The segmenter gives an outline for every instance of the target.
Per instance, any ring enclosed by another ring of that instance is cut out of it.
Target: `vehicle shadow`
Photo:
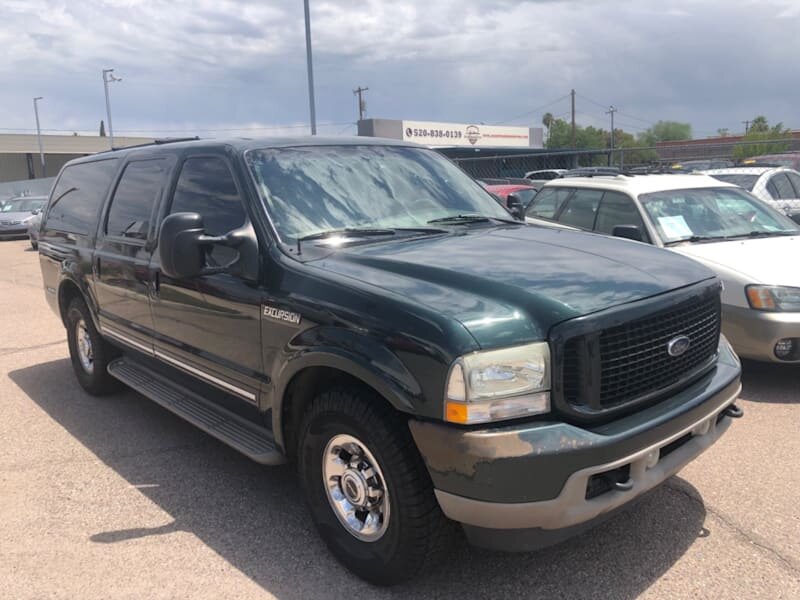
[[[742,380],[743,388],[741,398],[748,401],[784,404],[795,404],[800,403],[800,396],[797,392],[797,383],[800,376],[800,365],[794,364],[785,364],[769,363],[747,360],[742,360]]]
[[[120,530],[85,532],[91,543],[106,544],[181,531],[189,532],[271,594],[283,599],[328,598],[451,597],[489,598],[516,596],[551,598],[635,598],[662,576],[687,550],[696,538],[709,535],[703,527],[706,512],[697,490],[679,478],[658,489],[635,506],[577,538],[545,550],[523,554],[493,553],[472,548],[460,539],[445,563],[431,575],[391,590],[377,589],[357,579],[338,564],[319,539],[303,505],[292,467],[260,467],[131,390],[106,398],[89,397],[76,384],[67,358],[12,371],[8,376],[45,412],[101,460],[174,519],[172,523],[152,528],[131,527]]]

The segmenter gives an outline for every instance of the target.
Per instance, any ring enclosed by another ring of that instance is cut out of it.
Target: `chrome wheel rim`
[[[76,324],[75,329],[75,336],[76,340],[78,357],[82,367],[89,374],[93,373],[94,365],[94,359],[92,343],[88,329],[84,320],[80,319]]]
[[[377,460],[364,443],[350,435],[341,434],[335,436],[327,443],[323,456],[322,471],[326,493],[330,504],[339,521],[350,534],[362,541],[375,542],[385,534],[390,519],[390,500],[383,475]]]

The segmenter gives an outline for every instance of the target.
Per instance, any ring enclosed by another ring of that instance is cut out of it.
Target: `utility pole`
[[[44,157],[41,134],[39,117],[38,110],[38,101],[43,99],[43,97],[33,97],[33,103],[34,107],[36,124],[38,145],[39,151],[42,170],[42,176],[43,178],[47,177],[46,172],[45,157]]]
[[[749,120],[742,121],[742,122],[745,126],[745,134],[746,136],[749,131],[750,120],[749,122]]]
[[[610,146],[610,151],[608,159],[609,166],[611,166],[613,157],[613,153],[615,144],[614,119],[614,115],[617,110],[612,104],[607,112],[604,114],[610,114],[611,120]]]
[[[576,145],[576,135],[575,112],[575,91],[573,88],[570,93],[571,97],[571,147],[574,149]]]
[[[107,114],[109,135],[109,146],[112,150],[114,146],[114,141],[109,93],[108,84],[110,83],[123,81],[122,79],[117,77],[113,74],[114,69],[102,69],[102,76],[104,84],[105,98]]]
[[[366,109],[366,104],[362,97],[363,92],[367,91],[369,88],[360,86],[353,91],[354,95],[357,95],[358,99],[359,120],[363,120]]]
[[[307,68],[309,100],[311,134],[316,136],[317,130],[316,125],[315,102],[314,89],[312,52],[311,38],[310,17],[309,0],[304,0],[305,29],[307,61]]]

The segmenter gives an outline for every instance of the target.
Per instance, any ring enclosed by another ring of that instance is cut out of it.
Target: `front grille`
[[[654,395],[683,381],[712,360],[717,350],[720,328],[720,305],[718,293],[706,293],[621,324],[567,339],[564,345],[562,379],[563,398],[569,405],[594,411],[601,411],[625,405]],[[667,350],[669,342],[679,336],[687,336],[691,342],[687,351],[678,357],[670,356]]]

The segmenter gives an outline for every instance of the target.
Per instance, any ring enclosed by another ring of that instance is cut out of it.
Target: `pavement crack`
[[[800,576],[800,565],[795,562],[792,558],[786,556],[779,551],[768,544],[759,536],[743,528],[734,522],[725,515],[710,505],[704,502],[702,498],[684,489],[680,486],[669,481],[664,485],[668,488],[679,493],[700,506],[730,529],[743,538],[748,542],[768,554],[781,563],[794,574]]]
[[[5,348],[0,348],[0,356],[4,356],[13,354],[23,352],[47,348],[65,343],[65,340],[58,340],[60,341],[51,342],[30,346],[17,347]]]

